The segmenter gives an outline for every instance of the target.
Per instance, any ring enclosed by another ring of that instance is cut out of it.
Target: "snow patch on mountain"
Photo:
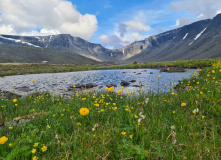
[[[19,43],[27,44],[28,45],[36,47],[41,47],[36,45],[35,45],[31,43],[22,41],[17,39],[10,38],[4,37],[0,35],[0,38],[12,41]]]
[[[188,45],[190,45],[194,43],[205,31],[207,28],[206,28],[198,34],[196,36],[194,39],[195,40]]]
[[[188,36],[188,33],[186,33],[186,34],[183,38],[183,40],[187,38],[186,37]]]

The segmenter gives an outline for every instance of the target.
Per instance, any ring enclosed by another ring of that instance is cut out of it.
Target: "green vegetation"
[[[106,90],[100,93],[90,91],[86,93],[74,91],[72,97],[64,96],[57,97],[46,93],[40,93],[37,95],[32,95],[19,99],[15,98],[11,100],[7,99],[0,99],[0,125],[5,125],[5,127],[0,126],[0,159],[18,160],[29,159],[126,159],[221,159],[221,96],[221,60],[213,64],[208,63],[210,67],[199,71],[198,75],[195,74],[189,79],[184,80],[178,85],[181,89],[175,92],[163,93],[155,94],[155,92],[146,94],[141,89],[133,93],[125,93],[125,89],[118,91],[112,91],[113,88],[106,88]],[[160,82],[161,77],[158,76]]]
[[[221,58],[217,58],[215,59],[211,59],[191,60],[183,60],[164,62],[155,62],[135,63],[131,64],[113,65],[104,64],[96,65],[84,65],[84,66],[69,64],[55,64],[25,63],[0,63],[0,76],[5,76],[23,74],[47,73],[64,72],[82,71],[87,70],[95,70],[116,69],[126,69],[147,68],[155,68],[170,67],[174,67],[195,68],[200,68],[207,67],[211,66],[211,64],[218,60],[221,60]]]

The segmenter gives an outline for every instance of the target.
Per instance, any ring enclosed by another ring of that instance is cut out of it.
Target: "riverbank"
[[[98,93],[89,92],[85,93],[76,92],[72,97],[61,96],[55,97],[47,93],[42,93],[21,98],[5,99],[0,99],[0,147],[1,159],[98,159],[203,159],[221,159],[221,132],[220,128],[221,106],[220,92],[221,88],[221,63],[220,61],[213,64],[208,68],[200,70],[198,76],[194,75],[189,79],[184,79],[179,85],[183,86],[176,92],[160,93],[156,94],[153,92],[147,95],[141,93],[142,89],[132,93],[138,96],[122,95],[126,88],[120,90],[113,93],[111,88]],[[159,75],[159,81],[163,77]]]
[[[78,66],[71,64],[51,64],[23,63],[0,63],[0,76],[20,75],[27,74],[49,73],[68,72],[81,71],[92,70],[123,69],[143,69],[148,68],[153,69],[172,68],[174,67],[182,70],[184,68],[191,69],[202,68],[212,66],[210,65],[216,61],[217,61],[221,60],[221,58],[214,58],[216,59],[211,59],[191,60],[184,60],[165,62],[158,62],[142,63],[126,64],[111,65],[107,64],[97,65],[90,65]]]

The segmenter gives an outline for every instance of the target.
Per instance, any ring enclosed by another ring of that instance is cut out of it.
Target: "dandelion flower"
[[[14,128],[11,126],[9,126],[10,131],[12,129]]]
[[[158,79],[159,78],[162,76],[158,75]]]
[[[121,135],[124,135],[122,136],[126,135],[126,132],[122,132]]]
[[[34,83],[34,80],[31,81]]]
[[[81,108],[80,111],[79,111],[82,116],[88,115],[89,113],[89,109],[85,108]]]
[[[32,149],[32,153],[35,154],[36,153],[36,149]]]
[[[12,88],[12,91],[14,91],[14,88]]]
[[[17,101],[17,99],[13,99],[13,102],[16,103]]]
[[[0,138],[0,144],[5,144],[3,143],[7,142],[8,138],[4,136]]]
[[[114,90],[113,87],[110,87],[108,90],[111,92]]]
[[[123,91],[119,90],[116,92],[120,95],[122,92]]]
[[[47,150],[47,146],[44,146],[41,148],[42,152],[48,151]]]
[[[38,157],[34,156],[32,160],[38,160]]]
[[[38,143],[34,143],[34,145],[32,146],[37,147],[38,145]]]
[[[181,107],[185,107],[186,105],[186,103],[181,103]]]
[[[130,135],[130,139],[134,138],[133,137],[133,135]]]

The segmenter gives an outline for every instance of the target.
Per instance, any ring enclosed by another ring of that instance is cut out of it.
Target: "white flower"
[[[173,126],[175,125],[171,126],[171,130],[175,130],[175,126]]]
[[[142,113],[141,111],[139,114],[139,115],[143,120],[145,117]]]
[[[199,109],[197,108],[195,109],[194,110],[195,113],[199,112]]]
[[[92,129],[92,131],[96,131],[94,130],[99,127],[99,124],[97,122]]]

